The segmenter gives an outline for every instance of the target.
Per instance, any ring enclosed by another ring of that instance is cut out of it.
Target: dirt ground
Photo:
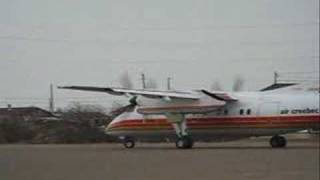
[[[138,144],[135,149],[124,149],[121,144],[101,144],[79,145],[0,145],[0,180],[103,180],[192,180],[210,180],[214,179],[225,180],[249,180],[253,179],[266,180],[282,180],[286,179],[295,180],[319,180],[319,138],[313,139],[305,139],[297,138],[293,136],[289,141],[288,147],[284,149],[271,149],[268,144],[268,139],[253,139],[234,142],[222,143],[196,143],[194,149],[188,150],[181,150],[175,149],[174,145],[169,143],[153,144],[146,143]]]

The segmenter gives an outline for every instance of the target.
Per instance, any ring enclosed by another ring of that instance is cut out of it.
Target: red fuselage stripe
[[[209,127],[207,128],[222,127],[266,127],[297,127],[301,126],[304,127],[309,125],[318,124],[320,125],[320,115],[310,115],[306,116],[281,116],[275,117],[277,116],[263,117],[219,117],[199,118],[195,118],[187,119],[187,123],[188,127],[193,128],[202,128]],[[134,119],[132,120],[126,120],[117,122],[112,124],[109,128],[112,129],[121,129],[134,128],[132,129],[139,128],[137,129],[146,128],[172,128],[170,123],[165,119]]]

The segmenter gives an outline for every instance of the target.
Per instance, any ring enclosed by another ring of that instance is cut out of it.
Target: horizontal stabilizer
[[[267,91],[279,89],[285,88],[291,86],[296,85],[296,83],[277,83],[273,84],[262,89],[259,91]]]

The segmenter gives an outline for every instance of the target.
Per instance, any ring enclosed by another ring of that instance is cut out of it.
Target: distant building
[[[13,107],[9,106],[6,108],[0,108],[0,122],[2,121],[14,119],[14,120],[31,121],[44,120],[42,121],[55,120],[59,120],[57,117],[50,112],[46,110],[36,107]]]

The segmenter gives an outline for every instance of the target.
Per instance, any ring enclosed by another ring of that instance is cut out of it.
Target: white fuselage
[[[267,136],[288,133],[306,129],[316,128],[320,128],[319,99],[319,92],[276,92],[240,92],[231,94],[239,100],[235,102],[228,102],[223,107],[211,112],[198,114],[191,114],[186,115],[188,131],[193,138],[197,140],[218,140],[230,140],[253,136]],[[130,136],[138,139],[157,140],[170,139],[176,136],[171,124],[167,120],[165,115],[144,115],[137,112],[138,106],[133,112],[124,112],[112,121],[107,128],[106,132],[111,135],[118,136]]]

